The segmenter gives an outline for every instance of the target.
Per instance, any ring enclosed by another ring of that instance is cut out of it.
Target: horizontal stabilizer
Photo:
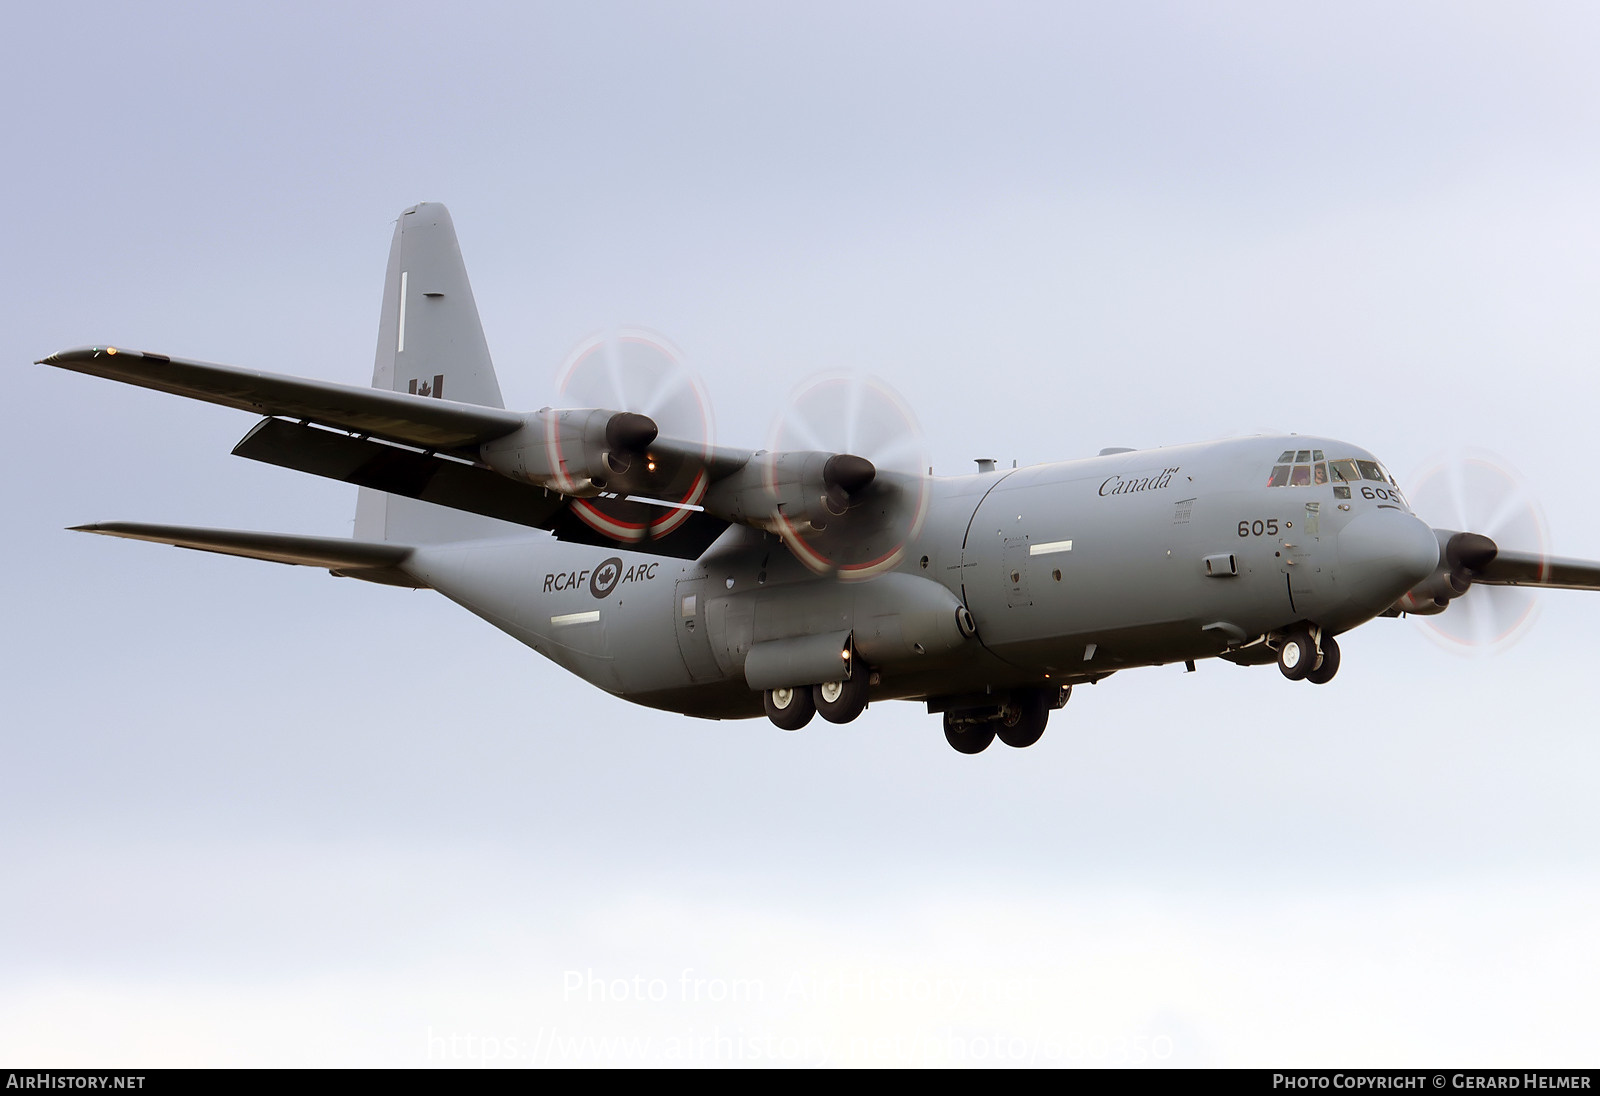
[[[280,563],[325,568],[337,575],[392,585],[425,588],[423,584],[399,568],[412,553],[414,548],[405,545],[275,533],[122,522],[111,522],[72,527],[72,531],[88,532]]]
[[[86,347],[60,351],[38,362],[45,364],[256,413],[311,421],[431,449],[474,451],[481,443],[510,434],[523,426],[523,416],[497,408],[457,403],[427,396],[337,384],[111,347]]]

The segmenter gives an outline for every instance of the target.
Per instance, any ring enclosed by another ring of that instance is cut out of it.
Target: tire
[[[1316,657],[1316,650],[1309,631],[1305,629],[1296,629],[1286,634],[1282,640],[1278,650],[1278,663],[1280,670],[1287,679],[1296,681],[1304,679],[1312,670]]]
[[[763,694],[764,707],[769,720],[780,729],[791,731],[799,730],[809,723],[816,711],[810,687],[770,689]]]
[[[1322,657],[1315,667],[1307,673],[1306,680],[1316,684],[1325,684],[1332,680],[1340,667],[1340,649],[1332,636],[1325,636],[1322,641]]]
[[[950,712],[944,715],[944,729],[946,738],[951,747],[961,753],[971,755],[980,753],[991,744],[996,736],[994,723],[961,724],[953,722]]]
[[[1046,728],[1050,713],[1047,698],[1044,692],[1039,690],[1018,690],[1007,707],[1007,714],[996,725],[995,732],[1000,741],[1011,748],[1025,748],[1038,742]]]
[[[811,687],[812,700],[815,710],[827,721],[838,724],[849,723],[858,717],[867,706],[870,673],[865,666],[856,667],[850,678],[840,681],[822,683]]]

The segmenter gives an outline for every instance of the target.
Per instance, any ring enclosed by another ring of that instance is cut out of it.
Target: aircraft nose
[[[1417,518],[1401,510],[1384,508],[1366,512],[1353,519],[1338,535],[1339,581],[1350,589],[1358,589],[1364,594],[1370,591],[1376,601],[1396,599],[1433,573],[1440,564],[1440,546],[1432,530]]]

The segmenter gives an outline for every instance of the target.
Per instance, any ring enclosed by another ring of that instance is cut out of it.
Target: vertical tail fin
[[[504,405],[451,219],[443,204],[425,203],[404,210],[398,220],[388,261],[372,387],[500,408]],[[359,494],[355,527],[355,538],[419,544],[493,536],[518,527],[472,514],[362,487]]]

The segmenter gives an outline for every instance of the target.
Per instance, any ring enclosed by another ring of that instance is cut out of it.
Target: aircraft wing
[[[884,474],[860,456],[817,451],[751,452],[658,436],[655,422],[637,413],[596,408],[542,411],[525,414],[432,396],[350,386],[106,346],[62,350],[38,362],[267,416],[234,448],[237,455],[422,501],[550,531],[558,538],[681,558],[697,558],[733,523],[777,534],[800,560],[814,570],[864,578],[893,566],[925,514],[926,486],[917,478]],[[196,535],[142,526],[151,539]],[[258,543],[247,552],[231,540],[235,554],[272,559]],[[214,538],[180,546],[229,551]],[[126,527],[100,526],[90,530],[131,536]]]
[[[314,422],[428,449],[472,452],[482,443],[513,433],[524,425],[524,416],[504,410],[403,393],[319,381],[114,347],[94,346],[60,351],[37,362],[260,414]]]
[[[400,569],[400,565],[413,554],[413,547],[398,544],[284,534],[139,523],[111,522],[72,527],[71,531],[88,532],[286,564],[326,568],[334,574],[387,584],[421,588],[425,586]]]
[[[1500,549],[1493,560],[1481,568],[1474,569],[1472,579],[1473,584],[1535,587],[1600,591],[1600,562],[1550,557],[1537,553]]]
[[[676,511],[647,503],[610,499],[576,503],[560,491],[499,473],[482,464],[480,446],[523,431],[531,416],[500,409],[374,388],[350,386],[106,346],[92,346],[60,351],[38,362],[267,416],[235,447],[235,455],[552,532],[557,538],[606,546],[622,545],[655,554],[695,559],[729,524],[691,507]],[[674,474],[680,479],[704,472],[708,482],[744,465],[748,452],[676,446],[663,439],[660,451],[672,454]],[[658,492],[638,492],[650,497],[669,494],[663,482]],[[90,531],[112,532],[110,526],[97,526]],[[621,516],[618,526],[607,513]]]

